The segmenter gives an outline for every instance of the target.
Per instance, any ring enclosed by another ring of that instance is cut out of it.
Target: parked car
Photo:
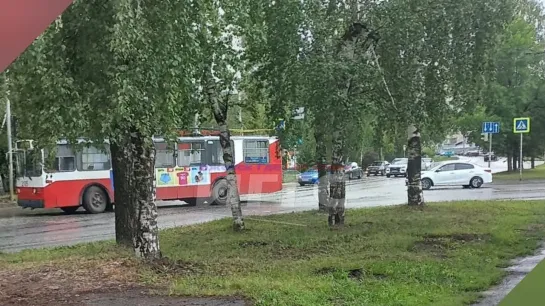
[[[386,170],[388,166],[390,163],[386,161],[375,161],[377,162],[373,162],[370,166],[367,167],[366,175],[369,176],[372,174],[374,174],[376,176],[380,174],[382,176],[386,175]]]
[[[350,180],[357,178],[360,179],[363,177],[364,173],[363,169],[355,162],[353,162],[351,163],[345,167],[345,177],[346,177]]]
[[[450,157],[451,157],[455,155],[453,151],[442,151],[442,153],[441,151],[439,155],[441,156]]]
[[[400,176],[404,176],[406,177],[407,166],[408,162],[408,158],[397,158],[392,161],[392,162],[386,169],[386,175],[388,178],[392,176],[396,177]]]
[[[480,156],[480,151],[478,150],[470,150],[465,153],[466,156],[471,157],[475,157]]]
[[[311,185],[319,184],[319,173],[315,165],[314,167],[309,169],[302,173],[298,175],[297,179],[300,186]],[[356,178],[363,178],[363,170],[354,162],[349,165],[345,165],[345,178],[350,180]],[[326,166],[327,175],[326,179],[330,176],[331,166],[329,165]]]
[[[318,171],[317,169],[312,169],[312,168],[298,175],[298,182],[300,186],[311,185],[316,184],[319,182],[319,178]]]
[[[422,171],[421,175],[422,179],[422,189],[427,190],[435,186],[462,186],[465,188],[479,188],[484,184],[492,183],[492,174],[490,169],[481,167],[467,162],[449,161],[436,166],[428,171]]]
[[[497,161],[498,159],[496,155],[492,152],[491,159],[491,161]],[[487,162],[488,162],[489,158],[489,154],[487,153],[485,153],[484,157],[484,161]]]

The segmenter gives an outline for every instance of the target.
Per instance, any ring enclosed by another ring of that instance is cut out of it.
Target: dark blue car
[[[313,184],[318,184],[319,180],[318,170],[316,169],[310,169],[305,172],[301,173],[298,177],[298,181],[301,186],[303,186]]]

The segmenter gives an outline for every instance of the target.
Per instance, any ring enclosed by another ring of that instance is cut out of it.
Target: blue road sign
[[[529,133],[530,131],[530,118],[526,117],[524,118],[514,118],[514,126],[513,124],[514,129],[514,133]]]
[[[500,131],[500,126],[499,122],[483,122],[482,129],[482,133],[491,134],[498,134]]]

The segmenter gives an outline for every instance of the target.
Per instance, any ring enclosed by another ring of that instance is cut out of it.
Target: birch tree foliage
[[[233,96],[239,96],[243,89],[241,85],[248,72],[248,62],[245,57],[242,39],[244,34],[242,30],[248,14],[249,8],[243,1],[232,0],[234,1],[201,1],[200,14],[201,22],[196,25],[198,32],[197,39],[200,49],[200,53],[198,57],[200,75],[196,78],[200,87],[199,95],[201,108],[206,106],[210,111],[220,129],[220,141],[223,151],[223,158],[227,171],[227,177],[215,183],[212,189],[227,188],[226,203],[231,208],[234,230],[244,230],[245,226],[242,214],[238,185],[234,165],[234,149],[231,145],[228,121],[229,110],[233,103]]]
[[[289,129],[294,125],[289,120],[291,110],[296,107],[305,107],[306,115],[305,120],[311,120],[314,126],[316,145],[316,157],[321,179],[319,207],[324,210],[328,201],[327,180],[325,176],[325,167],[332,134],[335,130],[333,123],[339,121],[332,117],[334,109],[339,111],[337,117],[342,117],[341,123],[361,119],[361,110],[367,108],[362,103],[362,95],[366,93],[365,82],[350,82],[350,99],[346,100],[346,90],[339,92],[339,88],[347,85],[347,76],[365,79],[373,79],[361,76],[368,72],[367,61],[347,60],[341,56],[343,49],[343,35],[349,35],[349,29],[353,22],[359,22],[351,19],[353,11],[351,6],[342,5],[336,1],[313,2],[283,1],[272,4],[255,4],[260,9],[253,9],[252,19],[256,24],[264,24],[251,34],[248,39],[258,43],[250,44],[250,54],[258,64],[254,74],[261,85],[259,93],[265,93],[270,99],[271,118],[285,118]],[[346,156],[347,147],[343,145],[341,151]],[[348,132],[344,129],[340,133],[344,135]],[[351,129],[351,135],[356,130]]]
[[[400,0],[388,2],[382,14],[377,16],[377,22],[384,26],[379,52],[387,81],[392,89],[390,103],[381,103],[383,111],[391,118],[412,127],[408,134],[409,160],[409,204],[419,205],[423,203],[420,188],[420,164],[421,152],[420,133],[429,129],[440,131],[446,131],[452,121],[448,120],[463,110],[472,109],[482,87],[482,78],[488,64],[487,51],[494,46],[498,34],[511,18],[516,3],[510,0],[473,2],[469,1],[450,2],[446,1],[408,1]]]
[[[154,202],[154,150],[151,137],[158,134],[168,135],[188,120],[187,111],[194,86],[188,76],[195,65],[193,48],[179,48],[189,42],[194,42],[190,21],[195,9],[195,5],[185,5],[167,1],[152,5],[147,2],[131,0],[113,2],[87,1],[76,1],[64,14],[14,65],[14,75],[13,91],[19,95],[14,104],[22,116],[22,126],[28,127],[28,135],[34,139],[48,133],[50,141],[62,135],[70,139],[85,137],[100,143],[107,137],[110,141],[113,160],[116,204],[116,238],[118,243],[134,248],[137,255],[148,258],[160,257],[157,224],[157,211]]]
[[[512,133],[514,117],[526,117],[538,118],[545,112],[545,103],[542,97],[545,87],[542,58],[545,45],[545,41],[539,37],[535,24],[530,20],[526,21],[522,15],[508,25],[503,34],[499,37],[500,42],[497,48],[492,53],[494,73],[489,80],[485,93],[487,97],[483,104],[486,108],[486,114],[490,117],[496,118],[501,124],[501,134],[494,136],[497,142],[495,151],[511,156],[519,156],[519,136]],[[525,135],[526,141],[524,152],[529,155],[542,156],[543,143],[543,126],[539,120],[533,120],[531,134]]]
[[[292,120],[292,113],[295,108],[304,106],[300,98],[299,85],[301,81],[300,74],[300,52],[305,40],[303,2],[293,0],[275,1],[270,3],[253,1],[248,2],[250,9],[244,32],[245,55],[251,64],[249,83],[245,90],[249,98],[264,104],[266,110],[268,127],[273,128],[278,124],[280,119],[285,120],[285,129],[278,132],[282,147],[288,149],[293,148],[296,144],[298,139],[303,136],[301,128],[306,124]]]
[[[310,52],[318,36],[315,26],[322,26],[321,22],[323,4],[319,2],[314,4],[308,2],[290,1],[282,1],[268,4],[254,2],[251,18],[255,26],[253,31],[248,34],[248,54],[256,64],[254,75],[256,79],[257,90],[253,93],[266,96],[269,101],[269,115],[272,120],[280,118],[287,119],[288,134],[294,125],[289,120],[291,110],[295,107],[305,107],[306,113],[306,120],[314,119],[312,123],[315,127],[317,144],[322,154],[317,158],[324,161],[319,163],[320,177],[324,177],[325,168],[320,165],[325,164],[324,140],[323,131],[328,122],[324,120],[318,120],[321,125],[316,126],[316,106],[325,107],[324,96],[312,89],[319,88],[323,94],[329,95],[328,84],[324,84],[322,76],[314,78],[317,73],[309,74],[310,70],[305,68],[312,67],[324,70],[322,65],[314,65],[320,62],[312,56]],[[327,180],[321,179],[320,194],[326,194]],[[322,195],[320,208],[325,209],[325,199]],[[321,15],[311,15],[316,12]],[[318,96],[322,100],[315,100]],[[329,71],[326,75],[332,75]]]
[[[315,65],[304,66],[309,70],[305,75],[313,76],[315,81],[308,80],[309,88],[311,92],[320,94],[319,103],[307,103],[315,113],[316,123],[321,129],[316,128],[317,152],[318,164],[324,164],[325,155],[324,134],[330,134],[332,142],[332,162],[329,193],[326,195],[324,183],[320,180],[319,206],[322,210],[325,202],[329,213],[329,225],[344,225],[345,183],[343,163],[347,161],[349,135],[357,133],[361,136],[363,130],[357,128],[354,122],[360,123],[365,115],[371,113],[370,93],[375,83],[377,70],[373,61],[374,49],[379,40],[379,33],[364,19],[365,15],[357,12],[358,3],[354,2],[351,6],[341,9],[328,7],[323,24],[332,23],[338,25],[332,27],[335,31],[327,33],[322,27],[316,27],[317,38],[311,45],[309,55],[309,62],[315,61]]]

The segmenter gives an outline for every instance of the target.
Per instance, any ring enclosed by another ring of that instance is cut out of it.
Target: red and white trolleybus
[[[108,144],[94,146],[87,142],[85,146],[72,146],[65,141],[58,141],[54,159],[48,157],[48,152],[43,149],[18,150],[16,155],[17,165],[16,186],[18,205],[24,208],[59,208],[68,213],[74,212],[81,206],[90,213],[100,213],[112,208],[115,201],[113,191],[115,187]],[[227,192],[226,169],[223,163],[223,156],[218,136],[203,136],[199,137],[179,137],[176,143],[168,143],[160,138],[154,138],[156,149],[156,157],[155,170],[158,200],[182,200],[191,205],[196,205],[198,201],[206,201],[210,203],[225,204]],[[240,194],[256,194],[276,192],[282,190],[282,162],[279,144],[277,137],[257,136],[232,136],[231,140],[234,151],[234,160]]]

